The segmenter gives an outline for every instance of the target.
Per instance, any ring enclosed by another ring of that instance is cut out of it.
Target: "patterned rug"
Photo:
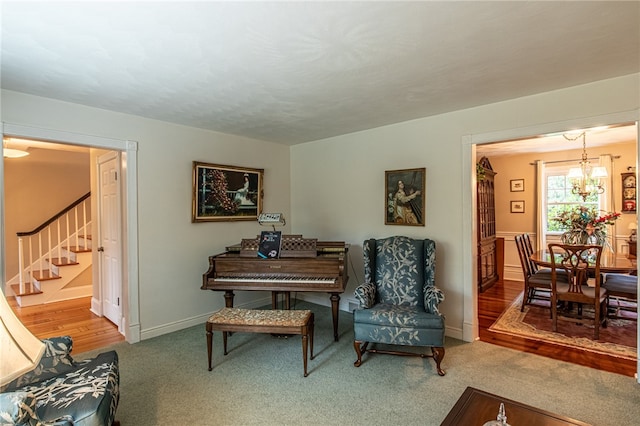
[[[627,359],[636,360],[637,346],[637,313],[622,312],[622,318],[609,318],[607,328],[600,327],[600,337],[598,341],[593,340],[593,324],[590,320],[582,324],[576,324],[564,321],[558,321],[558,332],[553,332],[548,302],[538,301],[531,305],[526,306],[524,312],[520,311],[523,295],[521,295],[508,307],[488,330],[512,335],[539,340],[566,346],[579,347],[592,352],[606,354]],[[584,313],[588,316],[586,308]]]

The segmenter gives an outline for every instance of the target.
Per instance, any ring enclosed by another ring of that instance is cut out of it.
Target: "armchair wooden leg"
[[[362,353],[366,353],[368,342],[356,341],[354,341],[354,348],[356,352],[357,356],[357,360],[354,362],[354,366],[357,367],[361,366],[362,360]]]
[[[441,362],[445,355],[445,351],[444,347],[432,347],[432,350],[433,358],[436,363],[436,365],[437,371],[440,376],[444,376],[445,375],[445,371],[441,369]]]

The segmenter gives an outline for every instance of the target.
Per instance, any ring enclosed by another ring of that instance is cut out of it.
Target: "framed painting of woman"
[[[400,170],[385,171],[385,225],[425,226],[425,176],[426,172],[425,168],[417,168]]]
[[[244,168],[198,162],[193,161],[193,170],[192,222],[219,221],[230,221],[257,220],[258,215],[262,212],[263,184],[264,169]]]

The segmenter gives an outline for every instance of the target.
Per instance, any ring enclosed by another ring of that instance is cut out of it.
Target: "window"
[[[560,234],[566,230],[560,224],[553,220],[561,212],[575,209],[579,206],[595,207],[597,209],[599,205],[599,195],[591,195],[587,197],[586,201],[583,201],[581,196],[572,193],[572,179],[567,177],[570,166],[566,165],[548,165],[545,170],[546,195],[545,202],[545,216],[546,232],[550,234]]]

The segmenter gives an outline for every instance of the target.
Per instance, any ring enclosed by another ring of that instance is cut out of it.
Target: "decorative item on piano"
[[[260,241],[257,253],[258,257],[263,259],[278,258],[280,253],[281,243],[281,231],[262,231],[260,237]]]
[[[254,169],[203,163],[193,161],[193,168],[192,222],[219,221],[233,221],[256,220],[262,209],[264,169]]]
[[[403,170],[385,171],[385,225],[425,226],[425,219],[424,215],[425,211],[425,176],[426,172],[425,168],[416,168]]]
[[[272,225],[274,232],[276,224],[280,226],[285,226],[286,222],[285,219],[284,214],[280,213],[261,213],[258,217],[258,223],[263,226],[268,225]]]

